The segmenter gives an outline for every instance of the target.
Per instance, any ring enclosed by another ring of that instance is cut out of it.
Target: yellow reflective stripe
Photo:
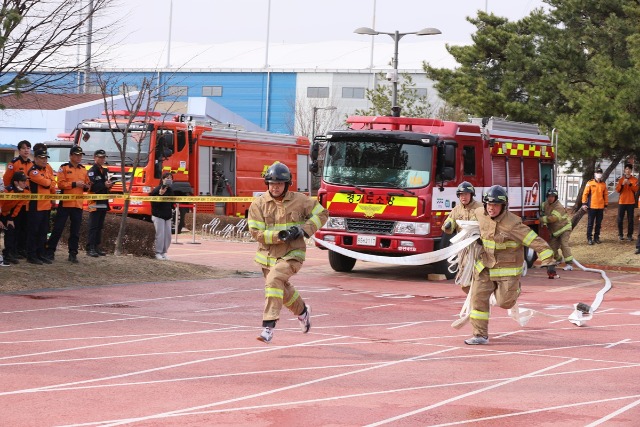
[[[297,290],[296,290],[291,298],[284,304],[286,307],[290,307],[299,297]]]
[[[574,258],[572,257],[574,256],[569,256],[564,258],[566,264],[567,263],[572,262]]]
[[[272,244],[279,239],[277,237],[278,231],[272,230],[268,230],[263,232],[263,234],[264,240],[266,244]]]
[[[284,292],[282,289],[274,288],[265,288],[265,297],[270,298],[268,297],[283,299],[283,296]]]
[[[489,273],[491,278],[500,277],[512,277],[517,276],[522,274],[523,268],[521,267],[506,267],[502,268],[490,268]]]
[[[264,222],[258,221],[251,219],[249,219],[248,222],[248,227],[251,228],[259,230],[264,230],[266,229],[266,225]]]
[[[304,261],[306,257],[306,253],[305,250],[295,249],[290,251],[284,256],[287,257],[294,257],[296,258]]]
[[[525,237],[523,240],[523,244],[528,247],[538,235],[532,230],[525,236]]]
[[[470,314],[470,318],[480,320],[489,320],[490,314],[491,313],[487,312],[476,310],[472,310]]]
[[[539,256],[541,260],[543,260],[553,256],[553,251],[550,249],[546,249],[540,253]]]
[[[559,236],[560,235],[566,231],[571,230],[571,224],[569,223],[565,225],[565,226],[553,233],[551,234],[555,237]]]
[[[568,215],[563,215],[559,212],[555,210],[554,209],[551,213],[551,215],[558,217],[560,219],[564,219],[568,218]]]
[[[477,260],[474,266],[474,268],[479,272],[481,272],[485,267],[481,260]]]
[[[254,261],[262,265],[269,267],[273,267],[276,263],[276,258],[270,257],[265,256],[262,252],[257,252],[254,258]]]
[[[507,241],[500,243],[496,242],[492,240],[488,240],[482,239],[483,244],[486,248],[493,249],[502,250],[510,248],[515,248],[519,247],[519,243],[515,241]]]

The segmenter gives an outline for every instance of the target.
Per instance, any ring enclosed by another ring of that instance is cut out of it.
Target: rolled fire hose
[[[449,271],[453,273],[459,269],[460,253],[471,245],[473,259],[476,259],[480,246],[475,243],[480,235],[477,221],[467,221],[457,220],[456,223],[462,228],[451,240],[451,246],[433,252],[402,257],[393,257],[365,254],[349,250],[328,242],[312,237],[315,242],[328,249],[354,259],[364,261],[395,265],[423,265],[430,264],[447,259],[450,264]],[[582,302],[574,304],[574,311],[569,315],[568,320],[577,326],[581,326],[591,319],[604,298],[604,294],[612,287],[610,280],[604,271],[585,267],[574,258],[573,262],[584,271],[600,273],[605,282],[604,287],[598,292],[594,301],[590,306]],[[550,316],[544,313],[531,309],[520,308],[517,304],[508,311],[509,316],[524,327],[534,314]],[[473,291],[473,283],[457,319],[452,323],[452,327],[459,329],[468,322],[470,313],[470,304]],[[456,283],[468,283],[473,274],[474,263],[467,262],[462,266],[463,270],[456,277]],[[495,298],[492,294],[491,305],[495,304]]]

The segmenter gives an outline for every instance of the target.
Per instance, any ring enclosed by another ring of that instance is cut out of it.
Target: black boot
[[[92,246],[88,248],[87,255],[91,257],[98,257],[100,256],[97,251],[96,253],[96,248]]]
[[[69,254],[68,259],[68,261],[75,264],[79,263],[78,259],[77,258],[76,254]]]
[[[107,255],[106,252],[104,252],[98,245],[95,249],[95,252],[100,256],[105,256]]]

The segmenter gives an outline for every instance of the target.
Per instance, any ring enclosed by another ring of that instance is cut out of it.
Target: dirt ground
[[[0,293],[24,292],[39,289],[131,283],[135,283],[227,277],[236,273],[235,270],[218,269],[173,261],[158,262],[152,258],[128,255],[117,257],[111,254],[105,257],[91,258],[80,253],[80,264],[71,265],[66,259],[58,260],[53,265],[34,266],[23,261],[18,265],[0,268]],[[617,205],[612,205],[606,210],[601,235],[601,244],[591,246],[587,245],[586,236],[587,216],[583,217],[571,234],[571,243],[574,257],[583,264],[612,266],[623,270],[640,271],[640,255],[634,255],[636,241],[619,241],[617,231]],[[58,250],[59,257],[66,258],[66,247]],[[635,237],[640,228],[636,217]],[[198,228],[202,221],[198,220]]]

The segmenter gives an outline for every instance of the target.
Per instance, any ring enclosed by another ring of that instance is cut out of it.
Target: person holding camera
[[[174,202],[157,202],[151,201],[152,219],[155,229],[155,257],[159,260],[167,260],[167,252],[171,243],[171,223],[173,215]],[[153,189],[149,194],[151,196],[174,196],[174,192],[172,188],[173,180],[173,176],[171,172],[163,172],[161,179],[161,184]]]
[[[263,329],[257,339],[266,343],[270,342],[283,305],[287,307],[298,319],[302,332],[307,333],[311,326],[311,307],[306,304],[289,280],[295,274],[300,270],[306,256],[306,244],[303,237],[310,237],[328,220],[328,211],[316,200],[304,194],[288,190],[292,182],[291,172],[285,164],[276,162],[267,169],[264,178],[268,190],[252,202],[248,214],[248,225],[252,236],[258,243],[258,249],[254,259],[261,268],[265,279],[265,303],[262,324]]]
[[[623,225],[625,213],[627,217],[627,239],[632,242],[633,238],[634,226],[634,212],[636,201],[636,194],[638,190],[638,179],[632,176],[633,164],[627,163],[624,167],[624,175],[617,181],[616,190],[619,194],[618,210],[617,221],[619,240],[624,241]]]

